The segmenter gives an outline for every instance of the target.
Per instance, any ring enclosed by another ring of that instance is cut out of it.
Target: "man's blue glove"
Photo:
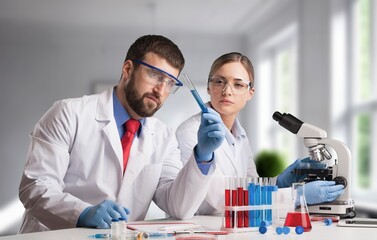
[[[111,224],[111,220],[114,218],[123,218],[127,219],[127,215],[129,214],[129,210],[114,202],[110,200],[106,200],[96,205],[91,207],[87,207],[80,215],[77,224],[78,227],[104,228],[110,228]]]
[[[335,181],[314,181],[305,184],[305,196],[307,204],[316,204],[326,202],[331,202],[333,201],[342,194],[344,193],[344,186],[340,184],[339,185],[335,185]]]
[[[213,152],[221,145],[225,137],[225,127],[220,116],[217,112],[210,108],[208,108],[208,113],[202,113],[201,122],[198,132],[198,143],[195,149],[195,153],[197,157],[198,162],[211,160],[213,156]]]
[[[295,168],[296,169],[309,169],[307,168],[314,169],[324,169],[327,165],[323,163],[318,163],[318,162],[307,157],[308,158],[306,158],[302,160],[297,160],[286,168],[277,178],[277,186],[280,188],[291,187],[292,183],[299,182],[306,178],[308,176],[304,175],[299,175],[294,173]]]

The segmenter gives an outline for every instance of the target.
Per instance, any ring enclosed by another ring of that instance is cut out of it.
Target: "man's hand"
[[[327,165],[323,163],[319,163],[314,160],[312,160],[308,157],[302,160],[297,160],[286,168],[277,178],[277,184],[279,188],[291,187],[293,183],[302,181],[302,180],[308,176],[305,175],[300,175],[300,176],[294,173],[295,168],[296,169],[324,169]]]
[[[96,205],[91,207],[87,207],[80,215],[77,224],[78,227],[104,228],[110,228],[111,224],[111,220],[114,218],[123,218],[127,219],[127,215],[129,214],[129,210],[110,200],[106,200]]]

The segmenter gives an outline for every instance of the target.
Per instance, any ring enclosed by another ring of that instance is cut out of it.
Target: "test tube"
[[[278,186],[276,185],[272,185],[271,188],[271,209],[272,207],[271,215],[271,219],[272,223],[277,223],[279,220],[279,209],[275,207],[278,205],[277,196],[278,190]]]
[[[237,180],[237,206],[243,206],[244,204],[244,182],[243,178],[239,177]],[[237,227],[239,228],[243,228],[244,226],[244,211],[238,211],[237,214]]]
[[[248,186],[250,178],[244,178],[244,204],[245,206],[249,204],[249,195]],[[244,212],[244,227],[249,227],[249,211],[247,210],[245,211]]]
[[[261,178],[257,178],[257,184],[255,186],[254,193],[255,195],[254,200],[254,204],[257,206],[261,206],[261,186],[262,180]],[[259,226],[261,221],[262,215],[262,210],[255,210],[255,226]]]
[[[238,201],[237,200],[238,191],[237,190],[237,178],[232,178],[232,188],[231,193],[232,191],[231,200],[231,205],[233,206],[237,206]],[[232,221],[233,219],[231,226],[233,228],[237,227],[236,221],[237,223],[237,217],[234,210],[231,213],[232,217]]]
[[[272,203],[272,192],[271,179],[267,177],[265,178],[264,179],[264,196],[265,194],[264,204],[270,209],[266,209],[265,211],[264,220],[271,222],[272,220],[272,209],[271,211]]]
[[[226,177],[225,180],[225,206],[231,206],[231,179],[230,177]],[[225,218],[225,227],[227,228],[231,228],[231,223],[232,221],[231,217],[231,213],[229,210],[225,210],[225,214],[224,212]]]
[[[266,206],[267,204],[267,185],[266,178],[262,177],[264,178],[260,178],[261,192],[261,205]],[[266,210],[261,210],[261,221],[267,220],[266,219]]]
[[[193,96],[201,109],[203,113],[208,113],[208,110],[206,106],[200,96],[195,87],[193,83],[189,77],[186,73],[182,75],[184,80],[186,84],[190,90]]]
[[[255,197],[255,186],[254,179],[251,179],[250,183],[249,181],[248,189],[249,201],[249,205],[251,206],[255,205],[254,201]],[[250,210],[249,213],[249,227],[255,227],[255,210]]]

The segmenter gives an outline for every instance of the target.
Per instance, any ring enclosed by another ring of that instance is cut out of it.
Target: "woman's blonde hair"
[[[217,70],[222,66],[227,63],[236,62],[240,62],[244,67],[248,73],[250,79],[248,79],[251,83],[252,86],[254,86],[254,68],[249,58],[242,54],[237,52],[230,52],[219,57],[214,61],[210,69],[210,70],[208,78],[209,80]]]

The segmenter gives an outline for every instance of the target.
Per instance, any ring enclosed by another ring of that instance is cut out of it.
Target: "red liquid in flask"
[[[288,212],[285,221],[284,226],[292,227],[301,226],[303,227],[305,232],[307,232],[311,231],[312,227],[309,215],[308,213],[294,212]]]

